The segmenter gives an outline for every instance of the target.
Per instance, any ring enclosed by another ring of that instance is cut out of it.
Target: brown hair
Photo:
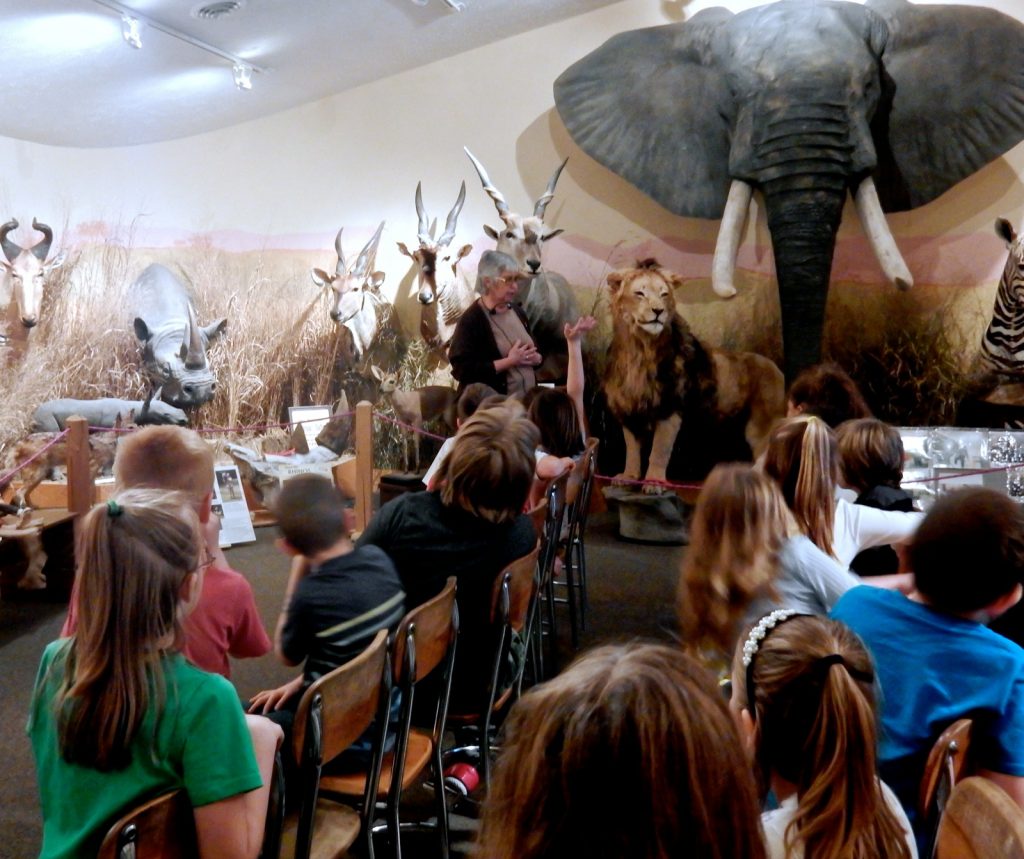
[[[467,385],[459,396],[456,407],[457,417],[460,424],[472,416],[485,401],[492,397],[498,397],[503,399],[491,386],[480,382],[475,382]]]
[[[785,834],[787,853],[802,843],[803,855],[817,859],[875,859],[879,857],[910,858],[906,832],[886,801],[876,774],[876,726],[873,664],[861,640],[843,624],[820,617],[796,616],[779,622],[761,641],[748,670],[742,665],[743,643],[737,647],[733,675],[733,703],[749,710],[754,722],[756,756],[767,788],[772,773],[796,786],[798,798],[796,813]],[[755,701],[748,701],[746,676],[749,671]]]
[[[175,426],[163,425],[145,427],[122,438],[118,445],[113,470],[118,489],[145,488],[179,491],[187,494],[195,507],[213,490],[213,473],[214,459],[211,447],[193,430]]]
[[[801,531],[825,553],[834,557],[833,538],[835,507],[835,489],[838,472],[838,450],[833,433],[826,423],[815,415],[788,418],[778,423],[769,435],[762,465],[764,472],[778,483]]]
[[[551,388],[537,387],[531,390],[532,396],[527,407],[528,417],[540,431],[540,445],[548,454],[558,457],[572,457],[582,452],[584,446],[577,412],[574,402],[564,388]]]
[[[792,383],[787,394],[788,401],[803,414],[816,415],[833,428],[850,419],[871,417],[872,413],[856,384],[848,374],[837,365],[829,363],[809,367],[801,372]]]
[[[98,505],[83,517],[76,542],[78,601],[78,628],[63,653],[64,681],[55,701],[61,752],[66,761],[105,771],[124,769],[131,761],[131,745],[151,704],[162,707],[164,690],[160,647],[181,643],[179,607],[183,582],[199,565],[202,541],[194,508],[185,494],[147,489],[121,491],[108,504]]]
[[[483,811],[479,855],[494,859],[542,859],[575,855],[596,859],[666,859],[680,855],[700,859],[761,859],[765,856],[760,834],[754,782],[724,701],[708,674],[693,660],[675,648],[651,644],[606,645],[590,651],[559,676],[527,693],[514,707],[507,726],[507,740]]]
[[[303,555],[309,557],[328,548],[349,535],[346,519],[347,497],[328,477],[318,474],[300,474],[285,481],[270,506],[284,539]]]
[[[526,418],[522,405],[515,401],[507,401],[497,405],[479,409],[458,431],[454,445],[446,459],[439,479],[443,484],[440,491],[442,503],[449,507],[457,507],[487,521],[497,523],[514,520],[523,510],[533,481],[535,465],[535,452],[539,435],[536,427]]]
[[[903,473],[904,449],[899,430],[875,418],[860,418],[842,423],[835,431],[844,483],[859,493],[877,486],[899,488]]]
[[[954,614],[970,613],[983,608],[1009,593],[1024,580],[1024,513],[1020,505],[1000,491],[976,487],[952,491],[941,496],[932,507],[915,533],[910,549],[910,559],[917,588],[935,608]]]
[[[698,497],[690,528],[690,542],[683,560],[678,596],[678,605],[684,641],[695,649],[713,648],[723,654],[727,666],[739,631],[738,625],[754,598],[770,593],[777,573],[779,552],[788,536],[798,529],[776,483],[750,465],[736,463],[716,466],[708,476]]]

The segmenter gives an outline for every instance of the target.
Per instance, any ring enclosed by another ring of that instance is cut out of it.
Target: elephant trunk
[[[772,239],[780,298],[786,378],[790,382],[801,369],[820,362],[821,342],[835,242],[846,194],[846,188],[791,188],[784,180],[770,183],[763,189],[768,224]]]

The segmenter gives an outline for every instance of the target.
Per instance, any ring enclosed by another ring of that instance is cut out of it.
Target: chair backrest
[[[176,790],[146,802],[130,811],[112,825],[101,844],[97,859],[194,859],[198,854],[193,809],[185,791]]]
[[[539,542],[530,553],[511,562],[495,581],[492,594],[491,620],[493,624],[503,624],[520,633],[524,630],[533,599],[536,592],[536,570],[540,547]]]
[[[456,587],[456,577],[449,577],[443,590],[433,598],[407,613],[400,623],[395,633],[393,649],[393,669],[396,683],[412,682],[417,683],[433,671],[445,659],[454,643],[458,628],[457,613],[455,609]],[[414,640],[414,650],[410,653],[409,642]]]
[[[956,721],[943,731],[929,752],[922,779],[919,797],[919,813],[925,821],[932,812],[936,801],[945,802],[956,783],[968,774],[970,742],[973,723],[971,719],[964,718]]]
[[[1024,811],[999,787],[989,780],[978,777],[969,777],[957,784],[951,794],[939,827],[935,855],[940,859],[1024,859]]]
[[[564,524],[567,506],[568,485],[570,476],[576,469],[563,473],[551,481],[546,492],[547,511],[542,540],[540,562],[542,577],[542,585],[550,576]]]
[[[578,515],[578,532],[582,532],[586,525],[590,505],[590,501],[597,468],[597,459],[599,444],[599,439],[589,436],[586,441],[585,449],[581,459],[581,465],[585,470]]]
[[[362,735],[376,716],[384,683],[387,665],[387,629],[381,629],[369,646],[358,656],[321,677],[307,688],[301,700],[294,719],[293,748],[297,762],[302,762],[307,750],[307,730],[319,730],[318,752],[315,756],[318,764],[326,763],[336,757]]]

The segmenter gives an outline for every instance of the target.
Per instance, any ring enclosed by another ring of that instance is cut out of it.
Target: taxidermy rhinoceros
[[[129,306],[134,315],[134,331],[140,343],[146,371],[155,387],[162,387],[163,400],[181,409],[195,408],[213,399],[216,387],[216,380],[208,364],[206,353],[209,345],[226,327],[227,321],[222,318],[204,327],[198,325],[192,301],[185,286],[171,271],[157,263],[146,268],[129,288]]]

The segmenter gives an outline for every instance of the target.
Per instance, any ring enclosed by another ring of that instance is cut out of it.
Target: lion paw
[[[626,486],[639,480],[639,474],[634,474],[625,472],[621,472],[613,477],[610,482],[614,486]]]
[[[664,494],[668,488],[660,483],[645,483],[642,488],[642,493],[649,495],[659,495]]]

